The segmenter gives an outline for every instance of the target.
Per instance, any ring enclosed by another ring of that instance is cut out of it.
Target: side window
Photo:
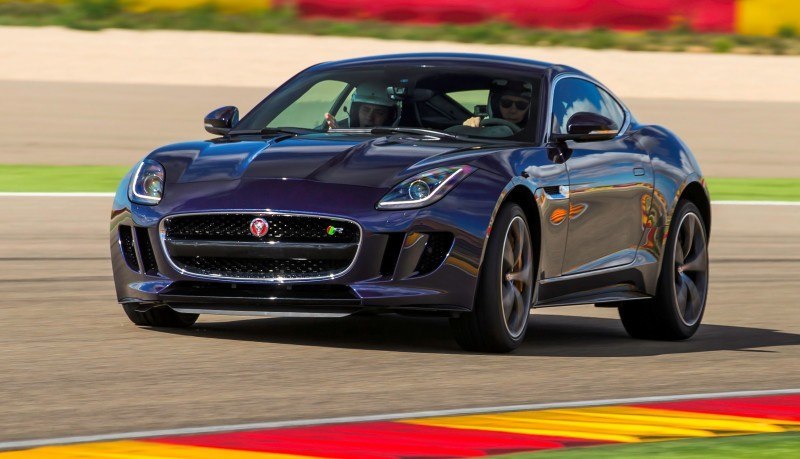
[[[567,122],[572,115],[579,112],[587,112],[596,113],[611,119],[620,129],[623,125],[625,116],[622,107],[605,91],[588,81],[575,78],[566,78],[557,82],[553,100],[552,124],[551,133],[566,133]]]
[[[615,122],[618,128],[622,128],[625,121],[625,112],[618,102],[607,92],[601,88],[597,87],[604,102],[604,106],[608,112],[606,116]]]
[[[446,94],[450,97],[464,107],[469,113],[474,113],[476,105],[484,105],[488,104],[489,92],[488,88],[482,90],[474,90],[453,92]]]

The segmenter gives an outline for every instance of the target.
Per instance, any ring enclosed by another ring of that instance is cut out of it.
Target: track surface
[[[60,199],[0,197],[0,299],[0,354],[0,441],[95,433],[435,409],[716,391],[785,388],[800,377],[800,316],[796,301],[800,274],[800,207],[773,208],[716,206],[711,246],[712,274],[708,311],[704,325],[692,341],[677,343],[642,342],[628,339],[614,311],[584,306],[536,311],[524,346],[512,355],[462,354],[451,339],[446,320],[391,317],[331,319],[223,319],[202,316],[198,326],[185,332],[135,328],[116,305],[107,252],[108,198]]]
[[[513,355],[473,355],[460,352],[451,339],[446,321],[388,317],[329,320],[202,318],[198,326],[183,333],[132,327],[116,303],[108,258],[107,233],[110,199],[0,198],[0,441],[138,430],[408,411],[717,391],[786,388],[800,380],[800,208],[716,206],[711,240],[711,290],[705,324],[693,340],[681,343],[639,342],[627,338],[614,311],[586,306],[537,311],[524,346]],[[247,111],[268,89],[61,82],[16,82],[0,73],[0,95],[5,113],[13,114],[0,125],[0,163],[131,165],[159,144],[207,136],[202,130],[202,115],[219,105],[234,104]],[[800,166],[800,133],[793,124],[800,118],[800,102],[725,102],[716,91],[713,101],[625,98],[640,120],[665,124],[682,136],[697,154],[707,176],[796,177]],[[50,70],[64,73],[75,66],[56,65]],[[751,99],[754,93],[744,88],[740,94]],[[53,41],[43,40],[49,53]]]

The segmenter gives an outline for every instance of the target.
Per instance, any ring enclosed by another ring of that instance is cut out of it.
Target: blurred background
[[[748,53],[800,54],[797,37],[800,30],[800,4],[791,0],[499,0],[489,2],[450,0],[174,0],[0,0],[0,23],[11,25],[57,25],[85,29],[113,27],[143,29],[159,28],[180,29],[200,29],[358,36],[427,40],[440,39],[468,42],[587,47],[596,49],[615,48],[634,50],[701,51]]]
[[[0,433],[1,441],[238,423],[637,396],[787,388],[800,381],[800,152],[800,2],[787,0],[493,0],[488,2],[445,0],[28,0],[0,0],[0,187]],[[123,175],[141,158],[162,144],[207,137],[202,116],[219,106],[236,105],[245,113],[286,79],[314,63],[357,56],[422,51],[448,51],[499,54],[567,64],[589,72],[623,99],[640,122],[665,125],[687,141],[708,178],[715,213],[711,238],[711,286],[705,323],[695,338],[683,343],[637,342],[627,337],[614,310],[583,306],[535,311],[524,346],[511,356],[462,354],[451,340],[446,320],[376,317],[337,320],[202,318],[196,327],[181,332],[133,327],[117,305],[109,264],[108,220],[112,194]]]

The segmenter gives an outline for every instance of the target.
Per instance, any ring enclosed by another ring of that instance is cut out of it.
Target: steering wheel
[[[523,130],[519,126],[514,123],[504,119],[500,118],[492,118],[494,117],[481,120],[480,125],[481,127],[500,126],[504,126],[509,128],[515,134]]]

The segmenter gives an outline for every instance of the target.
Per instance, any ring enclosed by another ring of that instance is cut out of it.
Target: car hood
[[[260,179],[299,179],[330,183],[388,188],[405,178],[428,169],[443,165],[466,164],[476,157],[497,149],[497,145],[484,145],[480,143],[426,140],[398,135],[380,138],[333,134],[294,137],[289,139],[217,140],[176,144],[156,150],[149,157],[166,166],[167,183],[187,183],[209,181]]]

